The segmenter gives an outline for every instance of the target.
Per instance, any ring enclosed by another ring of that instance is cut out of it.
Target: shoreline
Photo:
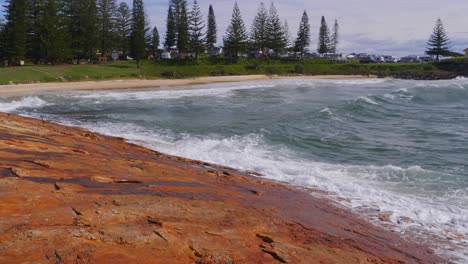
[[[313,196],[307,192],[282,183],[265,180],[252,174],[213,164],[171,156],[128,143],[124,139],[104,136],[79,128],[65,126],[46,121],[0,113],[0,196],[7,202],[0,205],[0,228],[6,231],[0,234],[0,247],[4,253],[0,257],[0,262],[35,262],[45,259],[59,259],[66,263],[79,259],[94,263],[105,263],[119,260],[126,263],[188,263],[192,262],[207,263],[244,262],[248,260],[257,263],[310,263],[310,259],[331,263],[447,263],[426,247],[407,241],[396,234],[373,225],[346,209],[337,207],[329,200]]]
[[[124,90],[167,87],[171,87],[193,85],[200,85],[217,83],[238,82],[264,80],[299,79],[335,80],[338,79],[368,79],[377,78],[374,76],[350,75],[340,75],[292,76],[247,75],[240,75],[237,76],[203,77],[184,79],[141,79],[93,81],[69,82],[36,83],[28,84],[18,84],[0,85],[0,96],[5,95],[17,95],[34,93],[39,92],[43,92],[83,90]]]

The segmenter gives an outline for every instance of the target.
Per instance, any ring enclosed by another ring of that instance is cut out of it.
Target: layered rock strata
[[[127,143],[122,139],[103,136],[82,129],[67,127],[48,122],[0,113],[0,263],[227,263],[441,263],[445,262],[426,248],[404,240],[395,234],[375,227],[346,210],[334,206],[326,200],[312,196],[309,192],[221,166],[167,155]]]

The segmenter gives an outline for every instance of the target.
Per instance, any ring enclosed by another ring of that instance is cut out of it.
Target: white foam
[[[19,109],[26,108],[39,108],[48,105],[49,103],[36,96],[27,96],[29,97],[24,97],[19,100],[15,101],[7,102],[0,102],[0,111],[9,112]]]
[[[102,101],[109,100],[117,101],[128,100],[138,100],[142,101],[146,100],[163,99],[177,99],[187,97],[197,97],[201,96],[206,97],[226,97],[231,95],[233,91],[263,88],[270,88],[275,86],[275,84],[267,83],[261,84],[248,84],[237,86],[233,85],[223,86],[194,86],[197,88],[171,88],[147,90],[119,91],[86,92],[81,92],[73,95],[74,98],[85,99],[97,99]]]
[[[350,79],[324,80],[319,80],[320,82],[324,82],[336,84],[356,85],[372,85],[385,83],[393,80],[389,79],[385,79],[379,78],[381,79],[375,78],[370,78],[368,79]]]
[[[426,197],[409,194],[399,194],[388,188],[392,182],[404,182],[405,178],[415,174],[426,173],[433,173],[418,166],[413,166],[406,168],[391,165],[383,166],[360,166],[333,164],[312,161],[301,158],[287,148],[270,146],[265,143],[262,135],[254,134],[224,138],[217,136],[210,136],[196,137],[188,135],[176,136],[167,131],[153,132],[140,127],[127,124],[113,124],[109,123],[100,125],[90,124],[84,124],[87,128],[105,134],[122,136],[135,143],[147,146],[156,150],[171,154],[234,167],[238,169],[255,171],[263,174],[270,179],[287,182],[299,186],[315,187],[328,192],[333,196],[350,198],[352,203],[348,205],[356,210],[363,209],[373,209],[382,212],[391,212],[391,219],[401,232],[412,230],[417,226],[432,236],[443,236],[446,232],[456,234],[468,234],[468,207],[459,205],[451,205]],[[413,220],[409,223],[402,223],[398,220],[403,217],[408,217]]]
[[[379,104],[368,97],[366,96],[361,96],[356,100],[361,100],[367,103],[375,105],[377,105]]]
[[[330,115],[332,115],[332,111],[327,107],[328,108],[325,108],[321,110],[320,109],[320,113],[326,113]]]

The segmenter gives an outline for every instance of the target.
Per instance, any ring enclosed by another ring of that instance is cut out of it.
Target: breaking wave
[[[7,112],[11,112],[15,110],[27,108],[39,108],[48,105],[49,103],[38,97],[34,96],[30,96],[19,99],[7,102],[1,102],[0,100],[0,111]]]

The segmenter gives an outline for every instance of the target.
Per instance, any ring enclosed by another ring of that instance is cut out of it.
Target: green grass
[[[448,78],[457,75],[468,76],[468,57],[461,57],[456,59],[432,63],[384,64],[334,63],[325,60],[269,59],[239,59],[234,61],[222,58],[216,59],[204,58],[197,60],[180,60],[146,61],[142,62],[142,68],[138,69],[134,61],[123,61],[90,65],[29,66],[5,68],[0,68],[0,84],[19,83],[52,82],[75,81],[141,78],[146,79],[169,78],[185,78],[210,76],[246,75],[255,74],[278,75],[305,74],[310,75],[321,75],[325,74],[336,75],[368,75],[389,76],[440,76]]]

